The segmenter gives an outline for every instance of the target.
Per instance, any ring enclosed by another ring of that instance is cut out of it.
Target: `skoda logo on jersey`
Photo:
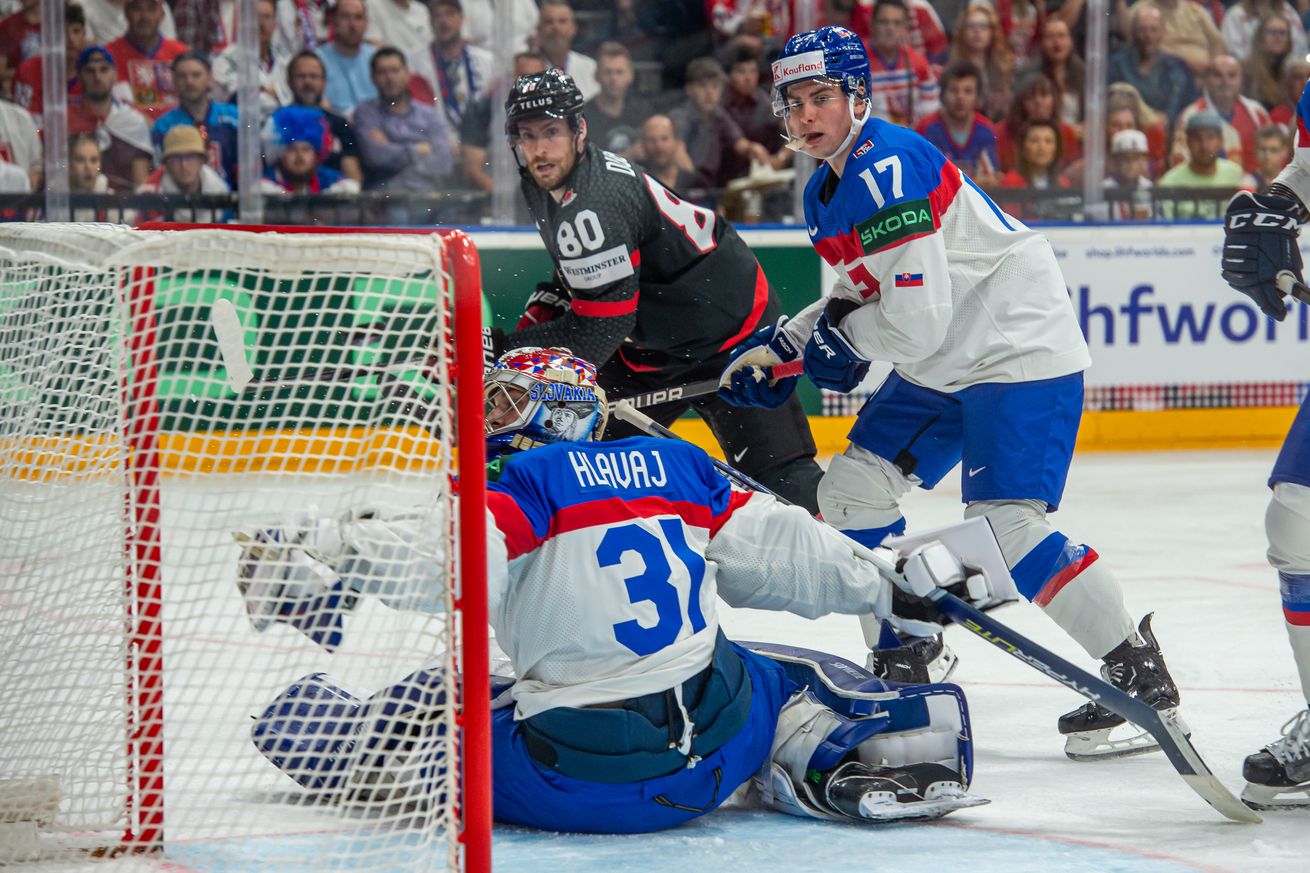
[[[776,60],[772,66],[772,70],[775,89],[790,82],[800,79],[812,78],[827,75],[823,50],[816,50],[787,58]]]
[[[885,248],[905,238],[931,232],[935,229],[929,200],[924,198],[893,205],[877,213],[870,219],[856,226],[860,242],[866,254]]]
[[[872,140],[867,140],[859,146],[852,154],[852,158],[858,158],[862,156],[872,149],[873,145]]]
[[[594,403],[597,399],[594,391],[587,387],[555,383],[534,383],[529,390],[529,399],[533,401],[556,402],[579,402]]]

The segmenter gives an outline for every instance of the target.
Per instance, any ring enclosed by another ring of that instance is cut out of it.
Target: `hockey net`
[[[457,233],[269,232],[277,229],[127,230],[106,225],[10,225],[0,231],[0,654],[0,862],[75,863],[116,856],[121,864],[179,863],[194,869],[488,869],[490,813],[479,280],[476,253],[465,235]],[[435,519],[425,551],[445,557],[446,578],[432,579],[415,567],[406,582],[426,594],[413,609],[396,609],[364,596],[343,619],[340,647],[330,654],[287,623],[255,631],[236,583],[236,530],[362,511],[424,511]],[[289,778],[252,744],[252,727],[279,693],[312,673],[343,692],[338,698],[301,701],[277,714],[303,742],[283,763],[312,770],[328,758],[340,779],[313,792]],[[360,750],[389,750],[387,768],[360,776]],[[355,707],[374,693],[391,688],[388,706]],[[470,391],[456,391],[459,372],[474,382]]]

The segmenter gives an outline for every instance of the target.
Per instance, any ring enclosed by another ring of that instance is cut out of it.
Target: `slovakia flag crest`
[[[923,287],[923,274],[903,272],[895,276],[894,285],[899,288],[904,287]]]

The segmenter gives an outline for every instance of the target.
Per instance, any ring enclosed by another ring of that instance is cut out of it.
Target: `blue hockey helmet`
[[[580,442],[601,438],[608,416],[608,408],[604,392],[598,384],[595,366],[563,348],[524,347],[510,351],[500,357],[484,377],[488,455],[492,457],[556,442]]]
[[[779,57],[772,65],[773,84],[772,103],[774,114],[783,118],[786,109],[785,92],[788,86],[805,80],[820,79],[839,85],[848,97],[867,98],[871,72],[868,57],[861,38],[848,28],[831,25],[795,35],[788,40]]]

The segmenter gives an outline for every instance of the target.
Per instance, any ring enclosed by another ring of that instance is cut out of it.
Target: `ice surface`
[[[962,869],[1014,873],[1061,871],[1172,873],[1179,871],[1304,871],[1310,869],[1305,846],[1310,812],[1267,813],[1263,826],[1229,824],[1189,790],[1160,754],[1092,764],[1065,759],[1055,723],[1080,698],[956,628],[947,637],[962,659],[954,679],[968,690],[976,739],[974,791],[993,799],[990,806],[960,812],[938,824],[883,827],[808,822],[758,810],[725,809],[670,833],[625,837],[579,837],[498,827],[493,848],[497,871],[821,871]],[[1239,792],[1241,758],[1275,738],[1282,723],[1304,704],[1284,631],[1275,575],[1264,562],[1263,516],[1272,451],[1078,456],[1056,525],[1074,539],[1092,545],[1121,579],[1132,614],[1156,610],[1155,628],[1181,692],[1196,744],[1221,780]],[[246,798],[284,837],[183,842],[151,869],[268,870],[269,840],[292,844],[305,869],[387,869],[386,855],[345,853],[368,845],[370,834],[344,831],[342,822],[278,802],[276,793]],[[853,617],[829,617],[820,621],[724,607],[722,622],[729,635],[826,649],[855,660],[864,659],[861,633]],[[1057,627],[1030,605],[1017,605],[994,614],[1024,634],[1090,668],[1095,666]],[[954,475],[935,492],[914,492],[906,503],[911,526],[936,526],[960,518],[959,490]],[[253,748],[222,747],[224,754],[256,756]]]
[[[980,871],[1234,871],[1310,871],[1304,835],[1310,832],[1310,811],[1267,813],[1263,825],[1230,824],[1194,794],[1160,755],[1079,764],[1064,757],[1055,719],[1081,702],[1076,695],[957,628],[947,635],[962,660],[955,677],[969,695],[976,738],[974,791],[992,799],[991,805],[957,813],[935,825],[835,826],[766,813],[727,809],[669,834],[625,838],[542,835],[519,829],[499,829],[494,847],[496,870],[663,871],[672,869],[833,871],[966,869]],[[1263,517],[1273,451],[1079,455],[1062,506],[1052,519],[1071,538],[1092,545],[1120,578],[1133,616],[1156,611],[1154,625],[1182,697],[1196,744],[1220,780],[1238,793],[1242,758],[1275,738],[1282,723],[1304,704],[1283,626],[1276,577],[1264,561]],[[857,623],[840,615],[816,621],[724,607],[723,625],[730,635],[810,646],[862,661],[864,648]],[[1096,664],[1034,606],[1016,605],[993,614],[1033,639],[1089,668]],[[911,527],[947,524],[961,516],[959,485],[954,474],[933,492],[916,491],[905,503]]]

